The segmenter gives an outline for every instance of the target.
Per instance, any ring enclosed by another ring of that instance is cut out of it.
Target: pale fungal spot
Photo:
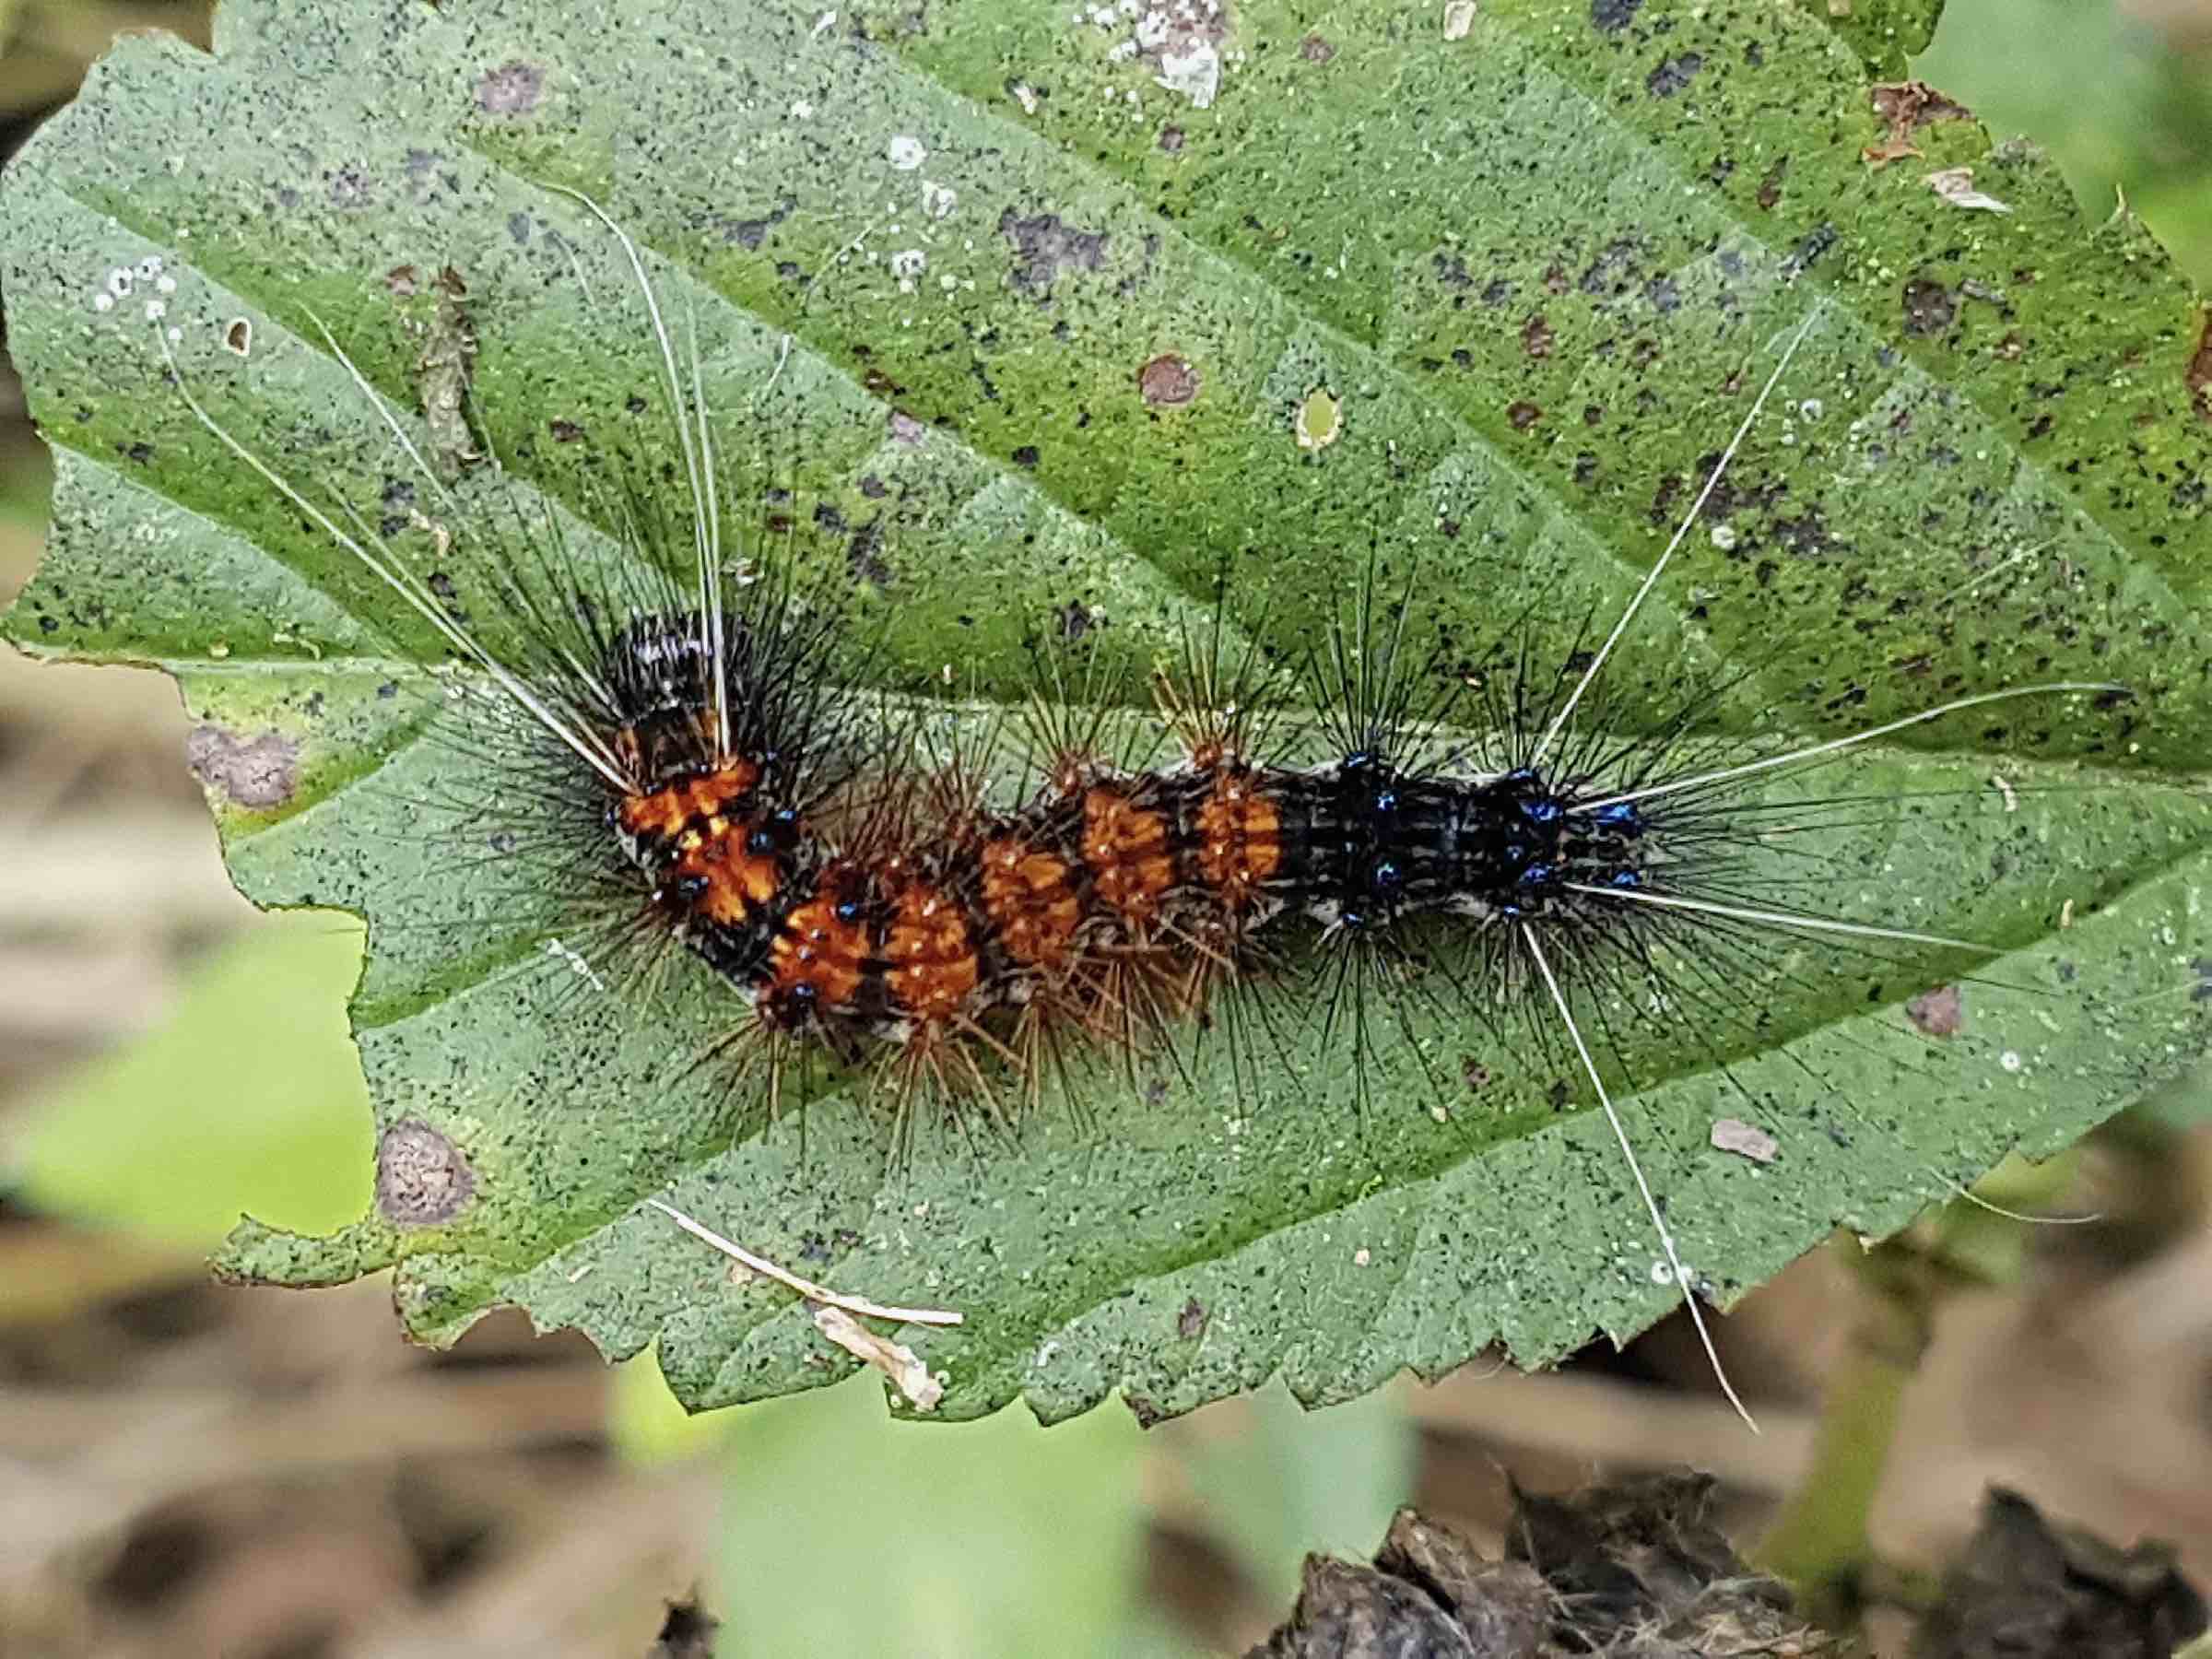
[[[164,262],[159,255],[149,255],[138,262],[137,274],[142,280],[153,280],[160,276],[163,270]]]
[[[1035,114],[1039,106],[1039,96],[1025,81],[1016,81],[1008,90],[1028,114]]]
[[[165,302],[159,300],[147,301],[145,308],[146,320],[149,322],[159,322],[166,316],[167,309]]]
[[[1711,545],[1724,552],[1733,550],[1738,544],[1739,538],[1736,531],[1727,524],[1715,524],[1710,532]]]
[[[108,290],[117,299],[128,298],[134,286],[134,276],[128,269],[117,268],[110,272],[107,282]]]
[[[2016,793],[2006,779],[2000,775],[1993,776],[1992,782],[2004,800],[2004,810],[2008,813],[2017,811],[2018,804]]]
[[[1999,1063],[2002,1068],[2009,1073],[2018,1073],[2022,1069],[2024,1063],[2020,1054],[2017,1051],[2006,1050],[2000,1054]]]
[[[1779,1143],[1774,1137],[1756,1126],[1735,1118],[1724,1118],[1712,1123],[1710,1132],[1710,1144],[1717,1149],[1735,1153],[1760,1165],[1771,1164],[1779,1155]]]
[[[1362,1247],[1355,1251],[1352,1260],[1356,1266],[1364,1268],[1371,1265],[1371,1254],[1369,1249]]]
[[[105,313],[112,311],[115,304],[114,296],[103,291],[94,296],[93,308],[97,312]]]
[[[818,18],[810,35],[812,39],[820,39],[835,26],[838,14],[832,9],[821,13]]]
[[[1340,437],[1343,426],[1342,405],[1325,387],[1315,387],[1300,402],[1294,420],[1294,433],[1300,449],[1316,452],[1332,444]]]
[[[901,292],[914,292],[915,279],[926,266],[926,255],[924,250],[916,247],[891,253],[888,261],[888,268],[892,276],[897,277]]]
[[[160,275],[156,281],[157,291],[164,295],[172,295],[177,291],[178,284],[174,276]]]
[[[1674,1270],[1665,1259],[1657,1259],[1653,1262],[1650,1268],[1650,1278],[1654,1285],[1665,1286],[1675,1283]],[[1685,1264],[1684,1276],[1687,1280],[1688,1269]]]
[[[908,135],[899,135],[891,138],[887,149],[887,159],[890,166],[897,171],[910,171],[919,169],[926,159],[927,149],[918,138]]]
[[[253,324],[250,319],[241,317],[231,322],[224,332],[223,341],[224,348],[241,359],[250,356],[253,338]]]
[[[1452,0],[1444,8],[1443,20],[1443,36],[1446,41],[1456,41],[1465,38],[1470,32],[1478,9],[1475,0]]]
[[[1187,96],[1195,109],[1209,108],[1218,91],[1221,71],[1219,53],[1209,41],[1195,41],[1183,52],[1164,51],[1160,57],[1160,73],[1154,77],[1156,84],[1168,90]]]
[[[790,114],[794,119],[803,121],[809,119],[815,111],[812,102],[803,99],[793,101],[790,107]]]
[[[949,217],[958,205],[958,194],[952,188],[925,179],[922,185],[922,201],[924,213],[933,219],[941,220]]]
[[[2073,923],[2075,901],[2069,898],[2063,902],[2059,918],[2058,925],[2061,930],[2069,929]]]

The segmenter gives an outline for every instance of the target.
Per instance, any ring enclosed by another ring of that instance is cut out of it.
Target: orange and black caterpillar
[[[1134,1053],[1239,1017],[1249,987],[1274,1021],[1284,995],[1317,989],[1324,1041],[1348,1006],[1347,1032],[1364,1042],[1359,999],[1418,982],[1420,933],[1439,928],[1476,946],[1481,971],[1405,993],[1480,1014],[1499,1006],[1566,1041],[1618,1133],[1610,1095],[1570,994],[1576,980],[1665,989],[1650,954],[1656,937],[1688,941],[1724,980],[1745,936],[1768,929],[1978,950],[1961,940],[1832,920],[1795,907],[1735,867],[1773,827],[1735,806],[1747,781],[1967,707],[2074,687],[2031,687],[1972,697],[1786,755],[1709,763],[1676,735],[1611,746],[1584,703],[1612,649],[1704,504],[1700,499],[1601,648],[1547,675],[1521,671],[1492,740],[1451,736],[1458,684],[1401,649],[1402,630],[1369,591],[1354,621],[1304,664],[1305,692],[1288,702],[1262,694],[1263,663],[1224,677],[1216,649],[1169,676],[1159,699],[1183,752],[1165,766],[1130,763],[1078,735],[1040,732],[1041,786],[1009,804],[991,804],[979,759],[925,767],[906,753],[900,716],[839,689],[845,612],[771,560],[725,556],[709,428],[654,313],[691,510],[681,539],[626,520],[622,566],[653,572],[633,591],[517,579],[503,606],[524,644],[494,653],[453,605],[364,524],[342,525],[233,441],[179,387],[208,429],[421,616],[493,688],[528,736],[525,800],[565,814],[555,839],[593,865],[591,898],[622,937],[696,954],[751,1005],[729,1021],[729,1045],[770,1055],[771,1099],[786,1058],[823,1055],[881,1065],[906,1124],[920,1090],[1002,1111],[1072,1046]],[[1620,1138],[1676,1283],[1691,1283],[1623,1133]],[[1300,702],[1317,710],[1322,747],[1307,754],[1280,729]],[[1318,974],[1300,975],[1299,931],[1316,933]]]

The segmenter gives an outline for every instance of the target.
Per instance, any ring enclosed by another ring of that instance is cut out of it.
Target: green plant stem
[[[1858,1269],[1868,1292],[1848,1351],[1828,1387],[1810,1467],[1756,1552],[1759,1564],[1794,1585],[1804,1616],[1828,1628],[1846,1628],[1855,1618],[1865,1577],[1875,1562],[1868,1518],[1886,1465],[1904,1393],[1927,1346],[1940,1288],[1938,1269],[1908,1246],[1891,1242],[1861,1256]]]

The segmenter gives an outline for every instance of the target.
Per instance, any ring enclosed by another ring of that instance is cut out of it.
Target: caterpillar
[[[1669,544],[1595,649],[1541,668],[1522,656],[1488,682],[1411,643],[1415,587],[1393,600],[1378,571],[1337,629],[1300,662],[1228,643],[1227,606],[1159,676],[1166,758],[1121,747],[1045,689],[1019,740],[1032,782],[996,793],[997,744],[925,762],[914,739],[931,716],[850,694],[837,681],[864,623],[844,601],[777,562],[769,537],[726,547],[737,513],[716,473],[720,436],[629,237],[600,215],[625,252],[651,320],[678,460],[668,477],[644,474],[610,510],[630,580],[580,582],[548,523],[488,592],[513,643],[500,647],[359,515],[324,508],[235,439],[199,400],[157,330],[178,395],[231,454],[432,629],[491,703],[471,764],[491,768],[561,856],[579,915],[559,959],[597,976],[634,944],[658,974],[686,958],[737,994],[718,1047],[740,1053],[773,1107],[790,1065],[872,1067],[903,1132],[935,1101],[966,1127],[971,1105],[1014,1130],[1044,1077],[1093,1053],[1125,1064],[1201,1043],[1347,1046],[1371,1111],[1371,1012],[1497,1011],[1566,1053],[1566,1072],[1605,1112],[1700,1334],[1696,1285],[1614,1105],[1630,1042],[1602,1023],[1604,1001],[1712,1012],[1730,988],[1718,981],[1764,937],[1816,937],[1863,952],[1900,945],[1985,957],[1975,940],[1830,916],[1797,899],[1806,881],[1771,855],[1848,800],[1759,798],[1760,786],[1913,726],[2020,698],[2112,699],[2118,687],[2062,680],[1958,698],[1842,736],[1754,756],[1714,754],[1696,734],[1697,694],[1662,736],[1613,741],[1596,710],[1607,667],[1812,324],[1794,335]],[[439,477],[358,372],[356,381],[429,490]],[[532,880],[554,873],[510,846]]]

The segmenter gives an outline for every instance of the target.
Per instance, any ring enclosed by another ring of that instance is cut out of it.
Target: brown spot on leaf
[[[1137,377],[1140,397],[1149,406],[1176,407],[1186,406],[1194,401],[1201,386],[1201,378],[1194,365],[1177,354],[1166,353],[1150,359],[1140,370]]]
[[[1758,204],[1763,210],[1772,211],[1783,197],[1783,182],[1789,166],[1789,157],[1785,155],[1777,158],[1763,175],[1755,197]]]
[[[1543,312],[1531,314],[1524,324],[1521,336],[1524,351],[1532,359],[1546,359],[1551,354],[1555,341],[1554,333]]]
[[[1946,984],[1911,998],[1906,1006],[1907,1016],[1914,1027],[1926,1035],[1938,1038],[1949,1038],[1964,1028],[1964,1013],[1961,994],[1957,986]]]
[[[545,74],[538,66],[515,60],[488,71],[478,82],[475,99],[483,112],[497,115],[514,115],[528,112],[541,100]]]
[[[1312,32],[1302,39],[1300,47],[1300,55],[1308,62],[1319,64],[1327,62],[1336,54],[1336,47],[1318,32]]]
[[[2200,314],[2200,338],[2184,373],[2185,383],[2192,394],[2195,410],[2200,418],[2212,423],[2212,307],[2208,307]]]
[[[1916,337],[1933,337],[1946,333],[1957,318],[1958,301],[1942,283],[1923,278],[1908,283],[1902,291],[1903,324],[1906,333]]]
[[[457,1216],[473,1196],[475,1177],[465,1155],[447,1136],[420,1121],[407,1120],[391,1125],[379,1139],[375,1182],[375,1206],[385,1219],[398,1225],[434,1225]]]
[[[1179,1337],[1185,1340],[1195,1339],[1203,1335],[1208,1323],[1208,1312],[1196,1299],[1188,1300],[1177,1317],[1177,1333]]]
[[[1922,81],[1913,79],[1901,82],[1877,84],[1869,89],[1873,111],[1885,124],[1892,136],[1906,135],[1935,123],[1972,119],[1971,110]]]
[[[286,804],[298,788],[299,745],[273,729],[251,739],[242,739],[217,724],[199,724],[186,738],[186,757],[191,769],[204,785],[237,806],[264,810]]]
[[[1160,130],[1158,141],[1159,149],[1171,154],[1182,150],[1185,139],[1184,131],[1178,125],[1168,124]]]
[[[1508,420],[1516,430],[1526,430],[1541,418],[1543,410],[1537,406],[1528,401],[1515,401],[1507,410]]]
[[[901,409],[893,409],[889,415],[888,423],[890,435],[894,440],[910,447],[920,447],[926,438],[927,429],[919,418]]]

